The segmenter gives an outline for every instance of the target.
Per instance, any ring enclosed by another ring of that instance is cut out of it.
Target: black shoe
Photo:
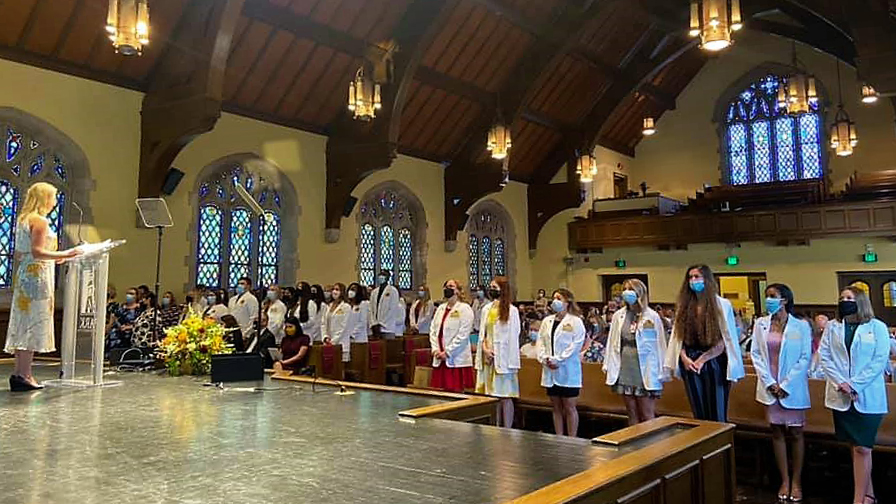
[[[21,377],[17,375],[11,375],[9,378],[9,386],[11,392],[21,392],[29,390],[28,386],[30,385]]]

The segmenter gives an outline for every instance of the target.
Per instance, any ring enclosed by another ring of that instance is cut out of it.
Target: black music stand
[[[141,218],[145,227],[157,229],[157,257],[155,277],[155,300],[157,304],[154,308],[152,331],[153,337],[157,336],[159,308],[161,305],[159,297],[161,257],[163,229],[167,227],[172,227],[174,224],[165,200],[161,198],[140,198],[135,202]]]

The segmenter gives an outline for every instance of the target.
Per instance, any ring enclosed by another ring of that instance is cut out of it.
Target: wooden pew
[[[419,365],[430,365],[432,360],[425,356],[431,355],[430,350],[429,336],[405,336],[404,354],[406,375],[405,383],[416,383],[414,376],[414,370]]]
[[[323,344],[319,343],[315,343],[311,348],[311,353],[309,357],[309,366],[314,366],[318,377],[336,380],[344,380],[344,366],[342,360],[342,346],[329,345],[333,348],[325,350]],[[332,355],[327,353],[332,351]]]
[[[405,339],[409,336],[400,336],[393,339],[385,340],[385,369],[387,374],[394,372],[398,377],[398,385],[403,386],[408,384],[408,372],[406,368],[404,351]]]
[[[883,170],[879,171],[859,173],[855,172],[848,181],[844,195],[845,199],[856,200],[881,198],[896,196],[896,170]]]

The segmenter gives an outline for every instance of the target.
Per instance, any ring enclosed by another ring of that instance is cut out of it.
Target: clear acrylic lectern
[[[62,324],[61,353],[62,368],[59,379],[44,381],[48,386],[93,387],[116,385],[121,382],[104,382],[103,377],[105,349],[106,302],[108,279],[109,251],[125,243],[125,240],[112,241],[107,240],[100,243],[80,245],[81,255],[66,262],[66,271],[64,283],[64,308]],[[89,377],[77,377],[76,372],[76,355],[78,334],[90,335],[91,339],[91,369]]]

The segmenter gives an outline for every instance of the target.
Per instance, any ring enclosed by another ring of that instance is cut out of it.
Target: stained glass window
[[[726,117],[725,139],[727,171],[726,182],[735,185],[819,178],[823,176],[821,144],[822,140],[820,114],[817,103],[812,105],[809,112],[801,114],[790,114],[783,108],[778,107],[777,100],[778,89],[786,82],[781,76],[767,75],[743,89],[728,106]]]
[[[372,285],[379,270],[387,270],[392,272],[390,281],[401,290],[409,290],[415,288],[415,251],[416,215],[406,200],[395,191],[388,189],[375,189],[366,194],[359,208],[359,242],[358,265],[360,282],[366,285]]]
[[[280,271],[283,225],[279,211],[270,201],[262,201],[261,194],[279,195],[278,189],[263,185],[263,180],[256,174],[243,166],[235,165],[213,175],[199,185],[200,210],[197,231],[196,281],[198,285],[234,289],[240,277],[248,277],[253,280],[253,284],[264,287],[280,282]],[[236,192],[236,186],[242,186],[262,207],[264,214],[259,217],[243,205],[243,201]]]
[[[68,175],[65,152],[53,143],[43,139],[38,131],[32,131],[15,124],[0,122],[0,132],[7,133],[2,144],[3,155],[0,159],[0,173],[3,178],[0,181],[0,289],[11,287],[13,278],[16,223],[22,203],[29,187],[36,182],[48,182],[57,188],[57,203],[47,216],[50,231],[57,236],[57,247],[61,249],[65,246],[64,226],[67,213],[67,202],[69,198]]]
[[[468,251],[469,257],[468,266],[471,286],[482,285],[487,286],[496,276],[508,276],[506,242],[506,223],[497,213],[486,208],[476,212],[468,221],[467,229],[469,233]]]

